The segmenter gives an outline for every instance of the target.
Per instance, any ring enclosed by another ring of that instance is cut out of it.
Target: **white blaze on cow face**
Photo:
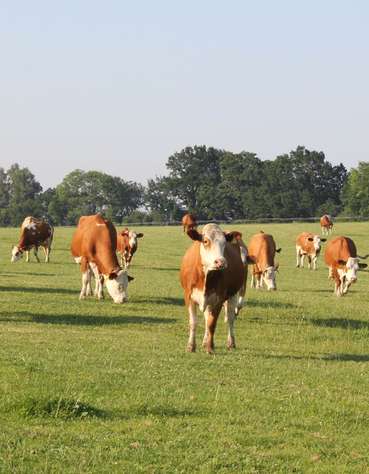
[[[343,294],[346,294],[350,286],[357,281],[357,272],[359,269],[359,258],[349,257],[347,261],[344,269],[337,269],[340,276],[341,284],[341,290]]]
[[[321,248],[321,240],[319,236],[317,235],[315,235],[313,239],[313,243],[315,251],[318,253],[320,252]]]
[[[129,244],[131,248],[133,248],[137,247],[137,234],[135,232],[129,231]]]
[[[12,249],[12,251],[11,262],[13,263],[19,260],[23,257],[23,252],[21,252],[18,246],[14,246]]]
[[[107,289],[114,302],[120,304],[126,302],[128,299],[128,276],[126,271],[120,270],[117,274],[113,276],[105,275],[105,281]]]
[[[200,247],[200,252],[202,264],[205,272],[216,270],[221,270],[227,267],[227,262],[224,256],[224,252],[226,241],[225,235],[218,225],[214,224],[206,224],[202,231],[202,241]]]
[[[275,267],[271,266],[266,268],[266,270],[262,273],[262,277],[265,284],[268,290],[275,290],[277,289],[276,284],[276,271]]]

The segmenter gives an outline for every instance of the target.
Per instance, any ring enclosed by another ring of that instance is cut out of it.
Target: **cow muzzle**
[[[218,270],[222,270],[226,268],[227,268],[227,262],[225,258],[217,258],[214,262],[214,269]]]

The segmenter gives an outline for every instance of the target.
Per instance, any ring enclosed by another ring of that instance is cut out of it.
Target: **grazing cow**
[[[191,229],[196,229],[197,227],[197,223],[196,218],[193,214],[189,213],[188,213],[183,216],[182,221],[183,228],[183,232],[186,232]]]
[[[331,233],[332,233],[333,223],[332,219],[330,215],[323,215],[320,219],[320,221],[321,231],[323,235],[327,235]]]
[[[296,240],[296,256],[297,260],[296,267],[300,267],[303,268],[304,264],[304,259],[307,255],[309,269],[313,268],[315,271],[317,268],[317,259],[320,253],[321,249],[321,243],[326,241],[325,237],[321,239],[319,235],[306,232],[302,232],[304,233],[299,234]]]
[[[335,287],[334,291],[337,296],[342,296],[346,294],[351,284],[357,282],[357,273],[359,269],[366,268],[368,264],[360,263],[359,259],[366,259],[369,255],[364,256],[362,257],[357,255],[357,250],[353,241],[347,237],[339,236],[328,242],[325,251],[325,262],[329,268],[329,277],[335,280]]]
[[[232,237],[231,243],[239,245],[240,251],[241,259],[244,266],[245,273],[244,274],[244,280],[242,285],[238,293],[238,300],[237,305],[235,309],[236,316],[238,315],[243,306],[246,292],[247,279],[248,273],[248,251],[246,246],[242,238],[242,232],[234,231],[226,235],[229,239],[228,235]]]
[[[134,279],[127,275],[127,272],[122,270],[118,262],[116,254],[117,235],[115,227],[110,221],[106,220],[99,214],[90,216],[82,216],[79,220],[78,227],[72,238],[71,251],[77,263],[80,263],[82,275],[82,287],[80,295],[80,300],[91,294],[91,280],[92,274],[94,274],[96,283],[95,294],[99,299],[103,299],[103,283],[105,282],[109,293],[115,303],[124,303],[128,298],[128,282]]]
[[[47,221],[30,216],[25,218],[21,226],[21,233],[18,245],[13,247],[12,252],[11,262],[15,262],[22,258],[24,251],[26,254],[26,262],[29,262],[29,253],[32,248],[34,249],[34,254],[37,262],[40,262],[38,255],[38,248],[42,247],[45,254],[45,262],[48,263],[53,239],[53,228]]]
[[[281,251],[281,249],[276,249],[275,241],[272,236],[261,231],[260,233],[253,236],[250,241],[248,248],[248,261],[253,264],[253,272],[251,282],[251,287],[261,289],[264,282],[268,290],[276,290],[276,272],[278,268],[278,264],[276,265],[274,261],[275,253]]]
[[[206,224],[200,233],[195,229],[188,230],[187,234],[194,241],[192,245],[186,252],[182,260],[180,275],[181,284],[184,290],[185,303],[188,308],[190,330],[187,350],[193,353],[196,349],[196,314],[198,305],[205,317],[205,332],[203,344],[209,354],[214,351],[214,335],[219,314],[223,305],[225,305],[226,319],[228,323],[228,336],[227,345],[229,349],[235,348],[234,324],[235,316],[235,309],[237,305],[238,293],[244,281],[244,266],[241,259],[239,246],[226,241],[234,239],[232,234],[225,234],[217,224]]]
[[[120,256],[121,262],[122,267],[128,268],[131,262],[133,256],[137,249],[138,245],[138,239],[143,237],[145,235],[142,233],[138,233],[131,231],[126,227],[124,230],[118,233],[117,240],[117,251]]]

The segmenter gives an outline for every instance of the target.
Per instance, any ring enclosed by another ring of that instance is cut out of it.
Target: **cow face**
[[[309,236],[308,241],[312,242],[316,253],[320,253],[321,247],[321,243],[326,241],[326,239],[324,238],[320,238],[320,236],[318,235],[314,235],[314,237],[310,237]]]
[[[277,268],[273,266],[271,266],[266,268],[266,270],[262,273],[262,277],[264,282],[266,286],[269,291],[278,289],[277,288],[276,283],[276,272]]]
[[[23,257],[23,253],[19,248],[18,246],[14,246],[12,249],[12,251],[11,262],[13,263],[19,260]]]
[[[131,231],[129,231],[128,236],[129,240],[129,244],[130,250],[131,255],[133,255],[137,249],[138,242],[137,239],[143,237],[143,233],[138,233]]]
[[[134,279],[128,276],[126,271],[121,270],[117,273],[113,272],[109,275],[105,277],[105,281],[107,289],[114,302],[118,304],[125,303],[128,299],[128,282]]]
[[[192,227],[187,233],[191,239],[201,241],[200,250],[201,261],[205,272],[211,271],[222,270],[227,267],[227,262],[224,256],[224,252],[226,241],[226,236],[217,224],[206,224],[200,233]]]
[[[346,294],[350,286],[357,281],[357,273],[360,268],[365,268],[365,264],[359,264],[359,258],[349,257],[347,262],[343,261],[339,261],[340,265],[345,265],[344,268],[339,268],[338,271],[340,277],[341,283],[341,290],[343,294]]]

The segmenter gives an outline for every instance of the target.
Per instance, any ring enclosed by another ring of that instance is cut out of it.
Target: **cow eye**
[[[210,239],[204,238],[203,242],[205,246],[209,246],[210,242],[209,240]]]

